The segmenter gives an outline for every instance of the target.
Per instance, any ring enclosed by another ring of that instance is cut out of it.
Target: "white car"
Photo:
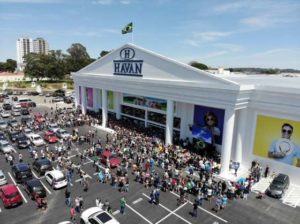
[[[0,143],[0,150],[4,153],[9,153],[16,152],[16,150],[11,146],[13,145],[10,145],[8,141],[4,140],[1,140]]]
[[[19,102],[15,102],[13,105],[13,109],[17,109],[21,110],[21,104]]]
[[[7,180],[2,170],[0,170],[0,186],[7,184]]]
[[[20,109],[13,109],[11,115],[14,116],[21,116],[21,112]]]
[[[45,177],[47,181],[53,188],[53,189],[57,189],[62,188],[67,186],[67,181],[65,176],[62,171],[56,170],[50,170],[52,171],[48,171],[45,173]]]
[[[115,219],[112,215],[98,207],[92,207],[82,212],[81,216],[80,223],[85,224],[89,224],[91,223],[96,224],[120,224],[120,222]]]
[[[30,137],[31,142],[36,146],[42,146],[46,144],[44,140],[42,139],[40,135],[36,134],[32,134]]]
[[[70,138],[71,136],[66,130],[62,129],[58,129],[55,133],[56,134],[58,138],[65,139],[63,140]]]
[[[6,129],[8,125],[6,124],[8,123],[2,120],[0,122],[0,128],[1,130]]]
[[[34,133],[31,129],[27,128],[26,127],[23,131],[25,136],[29,139],[31,139],[31,137]]]
[[[58,125],[56,123],[52,123],[48,125],[48,130],[53,132],[54,133],[55,133],[60,129]]]
[[[10,112],[3,110],[1,113],[1,117],[3,118],[7,118],[11,116]]]

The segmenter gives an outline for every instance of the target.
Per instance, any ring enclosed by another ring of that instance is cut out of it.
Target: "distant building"
[[[32,38],[24,37],[20,37],[22,38],[18,38],[16,46],[17,48],[17,70],[19,71],[23,71],[26,65],[26,63],[24,57],[25,56],[30,53],[47,54],[48,54],[49,50],[48,42],[42,38],[37,38],[34,40],[30,39]]]
[[[20,72],[21,71],[25,68],[25,61],[24,56],[32,52],[33,52],[33,43],[31,38],[23,37],[19,38],[18,38],[16,45],[17,53],[17,68]]]
[[[49,51],[49,49],[48,42],[42,38],[38,38],[33,41],[33,52],[36,53],[41,54],[45,54],[47,55]]]

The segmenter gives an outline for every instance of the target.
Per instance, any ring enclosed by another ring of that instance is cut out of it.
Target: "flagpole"
[[[133,32],[131,32],[132,36],[131,34],[131,39],[132,45],[134,43],[133,34]]]

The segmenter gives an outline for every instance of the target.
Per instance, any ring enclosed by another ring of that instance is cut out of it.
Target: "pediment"
[[[103,57],[97,60],[74,74],[79,75],[90,75],[88,74],[103,76],[111,76],[128,78],[132,79],[133,77],[138,79],[149,80],[156,80],[193,83],[198,83],[204,85],[211,86],[225,86],[238,88],[238,84],[230,80],[228,80],[215,74],[213,74],[197,69],[187,64],[181,63],[132,44],[126,44]]]

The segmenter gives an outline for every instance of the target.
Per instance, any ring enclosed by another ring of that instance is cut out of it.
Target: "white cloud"
[[[224,50],[222,51],[217,51],[209,53],[203,56],[200,56],[201,59],[205,59],[218,57],[224,55],[224,54],[228,54],[229,52]]]
[[[198,46],[199,46],[204,42],[210,42],[215,41],[221,38],[227,37],[233,34],[233,32],[226,32],[214,31],[211,31],[207,32],[193,32],[192,35],[185,40],[184,41],[185,44],[197,47]]]
[[[91,3],[93,4],[108,5],[112,4],[114,2],[111,0],[95,0]]]
[[[287,23],[295,21],[291,18],[287,18],[281,17],[276,18],[274,15],[258,15],[256,16],[255,16],[243,19],[240,21],[241,23],[251,27],[254,28],[263,28],[273,26],[280,23]]]
[[[243,47],[241,45],[226,43],[217,43],[213,44],[214,47],[219,48],[232,52],[239,52],[243,50]]]
[[[219,5],[216,7],[214,9],[215,12],[224,13],[235,11],[244,7],[248,5],[248,2],[247,1],[244,1],[240,2],[236,2],[228,3],[220,5]]]
[[[121,0],[120,3],[124,5],[128,5],[132,3],[130,0]]]

